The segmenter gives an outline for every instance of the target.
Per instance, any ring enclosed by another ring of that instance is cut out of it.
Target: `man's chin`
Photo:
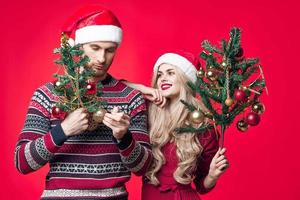
[[[104,72],[100,73],[96,72],[93,77],[95,80],[100,80],[101,81],[105,79],[107,75],[107,72]]]

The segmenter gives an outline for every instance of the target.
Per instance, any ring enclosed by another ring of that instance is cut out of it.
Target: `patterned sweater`
[[[146,105],[141,93],[127,86],[109,75],[103,82],[103,93],[102,98],[107,102],[106,109],[111,110],[114,106],[118,106],[127,114],[131,117],[131,121],[128,132],[121,141],[117,142],[117,140],[113,137],[111,129],[102,124],[94,131],[88,131],[76,136],[66,137],[60,125],[61,121],[55,118],[51,114],[51,110],[59,98],[52,93],[53,87],[53,83],[48,83],[37,89],[34,93],[30,103],[24,127],[19,137],[15,151],[15,164],[17,168],[23,175],[37,170],[49,162],[50,168],[46,178],[46,186],[41,199],[127,199],[127,192],[124,185],[130,178],[131,171],[138,175],[143,175],[146,171],[151,162],[152,157],[147,130],[147,124]]]

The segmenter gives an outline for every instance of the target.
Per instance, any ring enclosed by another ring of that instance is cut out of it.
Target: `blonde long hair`
[[[189,103],[195,105],[199,105],[201,110],[206,110],[203,104],[195,97],[195,93],[187,86],[188,78],[182,71],[175,66],[175,73],[178,77],[181,86],[178,101],[169,113],[166,108],[162,108],[162,109],[154,104],[150,104],[149,109],[150,140],[154,159],[150,168],[146,175],[152,185],[157,185],[160,183],[156,176],[159,171],[166,161],[165,157],[161,150],[164,145],[169,142],[174,142],[176,146],[176,155],[178,159],[178,163],[177,168],[173,174],[174,179],[179,183],[184,184],[188,184],[192,182],[194,178],[193,173],[195,171],[197,159],[201,154],[203,149],[197,137],[196,133],[178,133],[174,130],[177,128],[186,126],[189,116],[189,112],[185,105],[180,102],[180,99],[184,100]],[[157,72],[154,72],[152,80],[152,87],[157,88]]]

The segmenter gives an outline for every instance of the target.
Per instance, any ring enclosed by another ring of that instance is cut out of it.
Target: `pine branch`
[[[222,51],[216,47],[211,45],[209,41],[207,40],[205,40],[203,41],[201,46],[205,49],[211,53],[215,53],[213,52],[220,54],[222,54]]]
[[[185,105],[190,112],[192,112],[197,109],[194,105],[190,104],[183,100],[180,100],[181,103]]]
[[[206,131],[208,130],[206,129],[210,129],[214,127],[213,126],[209,124],[205,125],[203,125],[198,128],[191,127],[191,126],[183,128],[179,128],[175,129],[176,132],[180,134],[183,133],[190,133],[188,132],[197,133],[202,133]]]

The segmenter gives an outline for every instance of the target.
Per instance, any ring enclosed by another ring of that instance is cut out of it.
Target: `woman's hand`
[[[144,95],[146,99],[147,99],[158,106],[162,108],[166,103],[166,98],[162,96],[159,90],[157,89],[145,86],[144,85],[141,89],[141,91]]]
[[[217,180],[228,168],[229,167],[229,163],[225,155],[226,149],[224,148],[221,149],[220,148],[213,158],[210,165],[210,169],[208,175],[209,177]]]
[[[209,172],[204,181],[204,187],[206,188],[210,188],[214,187],[214,186],[220,177],[226,170],[229,166],[228,160],[227,159],[225,155],[226,149],[224,148],[220,149],[219,149],[213,158],[211,162]]]

